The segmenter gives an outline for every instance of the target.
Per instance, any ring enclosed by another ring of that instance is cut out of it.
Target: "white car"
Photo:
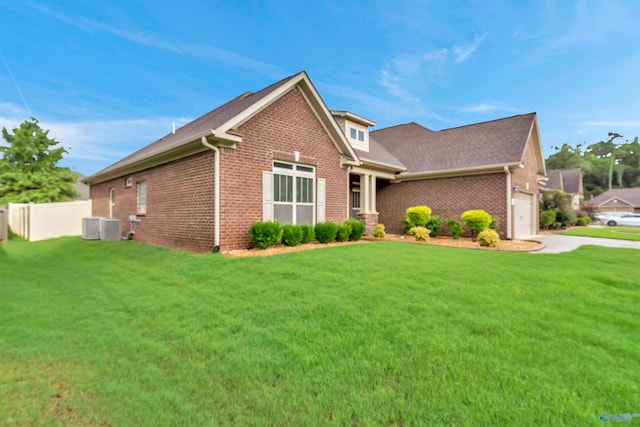
[[[601,223],[611,226],[640,226],[640,213],[623,213],[619,214],[600,215],[597,217]]]

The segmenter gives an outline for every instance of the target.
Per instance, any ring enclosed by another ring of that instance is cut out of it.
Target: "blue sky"
[[[347,110],[377,122],[377,128],[415,121],[433,130],[438,130],[536,111],[546,157],[560,144],[591,144],[607,138],[607,133],[614,130],[630,140],[640,132],[640,1],[606,1],[497,1],[226,1],[44,0],[22,1],[0,0],[0,126],[13,128],[33,114],[69,152],[62,164],[88,176],[171,131],[174,121],[178,127],[248,90],[255,91],[305,69],[330,109]]]

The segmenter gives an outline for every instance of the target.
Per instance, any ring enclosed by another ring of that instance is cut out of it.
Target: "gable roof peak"
[[[241,141],[242,137],[235,129],[294,88],[299,89],[321,122],[346,163],[358,163],[358,157],[334,119],[305,71],[301,71],[272,84],[256,92],[247,91],[228,102],[184,125],[175,131],[164,136],[86,179],[87,182],[96,183],[122,176],[205,150],[201,142],[201,137],[211,138],[219,144],[230,146]]]

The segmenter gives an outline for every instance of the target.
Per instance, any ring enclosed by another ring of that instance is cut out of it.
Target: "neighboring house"
[[[76,197],[76,200],[90,200],[90,192],[89,185],[85,182],[87,177],[80,173],[76,172],[77,180],[75,184],[75,188],[78,194],[78,197]]]
[[[159,245],[201,252],[244,248],[251,244],[248,231],[253,221],[274,219],[283,222],[314,224],[323,221],[341,222],[351,215],[365,220],[368,234],[378,222],[384,222],[390,232],[401,232],[401,219],[407,206],[427,205],[444,218],[457,217],[466,209],[485,209],[499,219],[499,231],[503,238],[527,237],[538,232],[538,189],[546,174],[535,113],[435,132],[413,123],[370,132],[374,122],[349,112],[328,110],[306,73],[300,72],[255,93],[247,92],[88,178],[94,215],[122,219],[124,232],[128,231],[129,215],[137,215],[135,239]]]
[[[611,189],[584,203],[585,207],[592,207],[599,212],[604,213],[623,212],[640,213],[640,188],[626,188],[622,189]]]
[[[584,196],[582,173],[581,168],[574,168],[570,169],[551,169],[547,170],[548,180],[544,187],[544,190],[554,190],[563,192],[571,196],[571,208],[575,210],[580,209],[581,203]]]

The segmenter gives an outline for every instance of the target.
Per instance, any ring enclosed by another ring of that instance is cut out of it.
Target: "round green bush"
[[[426,227],[431,217],[431,209],[426,206],[414,206],[410,207],[406,210],[406,214],[403,218],[403,222],[405,233],[414,227],[419,226]]]
[[[301,226],[288,224],[283,226],[282,243],[287,246],[296,246],[300,244],[302,240],[303,235],[303,231]]]
[[[464,221],[466,226],[472,231],[472,237],[475,237],[475,233],[479,233],[487,229],[490,224],[492,219],[490,214],[483,210],[469,210],[464,212],[461,217]]]
[[[449,229],[451,237],[456,240],[460,238],[462,234],[462,225],[459,220],[454,219],[450,219],[448,220],[447,221],[447,226]]]
[[[548,228],[555,222],[556,218],[556,212],[552,210],[545,210],[541,212],[540,213],[540,225],[544,228]]]
[[[489,247],[498,247],[500,241],[498,233],[492,229],[486,229],[479,233],[478,237],[478,241],[480,246]]]
[[[441,233],[442,225],[443,221],[441,217],[437,215],[433,215],[427,223],[426,228],[430,230],[430,237],[438,237]]]
[[[590,218],[588,217],[578,217],[576,220],[576,225],[579,226],[585,226],[590,223]]]
[[[424,227],[416,226],[418,227],[413,227],[410,231],[409,229],[409,234],[414,236],[416,241],[429,241],[430,237],[430,230],[425,227]]]
[[[316,238],[318,242],[324,244],[332,242],[335,240],[338,229],[338,225],[332,222],[320,222],[315,225],[314,229]]]
[[[338,226],[335,240],[339,242],[344,242],[349,241],[349,238],[352,232],[351,224],[350,226],[347,222],[340,224],[338,224]]]
[[[315,240],[315,233],[314,229],[311,225],[305,224],[300,226],[302,230],[302,238],[301,243],[306,244],[311,242],[311,241]]]
[[[373,231],[373,236],[377,238],[384,238],[386,234],[385,231],[385,226],[382,224],[377,224]]]
[[[249,231],[251,237],[254,245],[261,249],[265,249],[282,241],[283,230],[280,224],[274,221],[268,221],[266,222],[254,222]]]
[[[344,221],[351,226],[351,233],[349,237],[349,241],[357,241],[361,239],[364,233],[365,229],[365,225],[363,221],[357,220],[352,218]]]

